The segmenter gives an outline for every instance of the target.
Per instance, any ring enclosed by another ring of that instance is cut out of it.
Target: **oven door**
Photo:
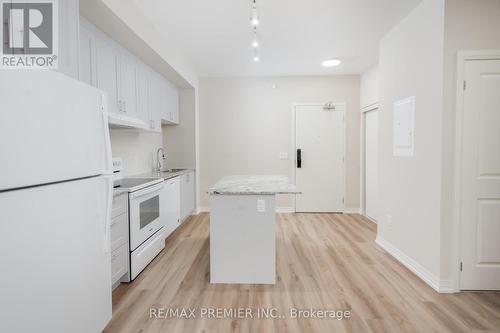
[[[162,198],[160,193],[163,186],[163,181],[162,183],[151,186],[129,194],[130,226],[130,250],[133,251],[156,232],[163,227],[164,223],[162,218],[160,216],[160,206]]]

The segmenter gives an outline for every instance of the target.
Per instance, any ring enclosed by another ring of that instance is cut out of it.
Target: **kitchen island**
[[[209,190],[210,200],[210,283],[252,284],[274,284],[276,280],[276,235],[275,200],[276,194],[293,194],[298,193],[294,185],[284,176],[268,176],[243,175],[224,177]]]

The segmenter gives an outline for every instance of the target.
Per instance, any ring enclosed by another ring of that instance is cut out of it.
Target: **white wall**
[[[457,63],[457,54],[459,50],[469,50],[500,49],[500,0],[446,0],[445,7],[444,85],[443,134],[443,157],[442,172],[443,176],[442,183],[443,188],[442,199],[443,205],[442,228],[442,261],[441,274],[444,279],[456,279],[457,265],[456,256],[458,252],[457,246],[458,242],[458,228],[457,221],[453,214],[454,180],[455,120],[456,91],[457,79],[456,75]]]
[[[195,89],[180,89],[179,101],[180,123],[179,125],[166,125],[162,126],[163,138],[163,145],[166,150],[167,159],[166,160],[166,164],[167,168],[195,168],[196,166],[195,122]]]
[[[379,62],[380,90],[379,134],[379,211],[378,238],[384,240],[400,253],[413,262],[417,263],[434,281],[439,280],[440,270],[441,175],[441,151],[443,60],[444,0],[424,0],[386,36],[381,40]],[[414,95],[416,99],[415,124],[415,157],[393,157],[392,147],[393,102]],[[390,225],[388,215],[393,217]]]
[[[294,151],[292,137],[292,107],[294,103],[323,103],[330,101],[347,103],[346,123],[347,135],[346,167],[347,171],[347,183],[346,206],[350,208],[359,208],[360,145],[359,140],[359,76],[338,76],[336,77],[289,77],[267,78],[209,78],[200,80],[200,136],[201,206],[205,207],[209,205],[206,190],[223,176],[233,174],[282,174],[292,177],[294,168]],[[292,199],[288,196],[278,197],[277,207],[292,207]],[[290,160],[279,160],[279,152],[287,152]]]
[[[122,172],[125,176],[136,175],[138,174],[152,171],[156,161],[156,150],[162,146],[162,135],[159,133],[151,133],[142,131],[121,129],[111,129],[110,134],[111,138],[112,152],[113,157],[121,157],[123,160],[123,164],[124,168]]]
[[[360,105],[361,109],[379,102],[379,90],[380,82],[379,84],[378,66],[374,66],[366,71],[361,75],[360,88]]]

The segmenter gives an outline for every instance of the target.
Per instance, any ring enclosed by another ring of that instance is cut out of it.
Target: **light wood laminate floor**
[[[359,215],[321,214],[278,214],[277,235],[277,268],[278,280],[275,285],[213,285],[209,283],[209,214],[201,214],[193,217],[167,239],[166,248],[134,282],[116,289],[113,296],[113,318],[104,332],[324,332],[500,332],[500,293],[482,293],[438,294],[374,243],[377,226]],[[215,319],[199,318],[201,308],[275,308],[288,317],[283,319]],[[350,309],[351,319],[291,319],[288,312],[291,307],[301,309]],[[150,307],[157,308],[196,308],[197,319],[150,319]]]

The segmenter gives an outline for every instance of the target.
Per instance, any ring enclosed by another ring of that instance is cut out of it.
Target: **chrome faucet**
[[[166,160],[165,151],[161,146],[157,151],[157,162],[156,171],[161,173],[163,165],[162,164],[162,160]],[[160,152],[161,154],[161,161],[160,158]]]

